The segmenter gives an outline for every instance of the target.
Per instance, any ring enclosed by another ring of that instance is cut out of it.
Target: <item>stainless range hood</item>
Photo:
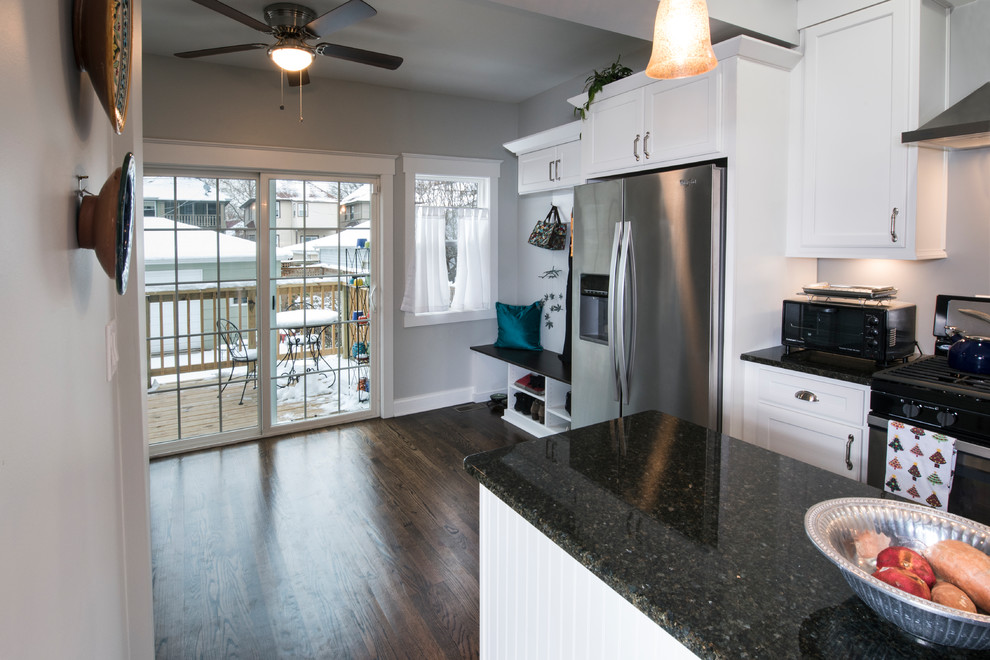
[[[990,147],[990,83],[986,83],[972,93],[941,113],[918,129],[902,133],[902,143],[919,143],[949,149],[970,149]]]

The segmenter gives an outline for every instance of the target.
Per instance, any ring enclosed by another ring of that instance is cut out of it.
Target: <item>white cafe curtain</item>
[[[490,309],[492,305],[490,279],[490,217],[488,209],[472,208],[457,209],[457,268],[453,299],[450,306],[451,311],[469,311]]]
[[[450,291],[446,261],[445,239],[446,207],[417,206],[415,210],[415,238],[411,253],[407,246],[406,257],[406,284],[404,297],[400,309],[405,312],[417,313],[440,312],[447,311],[450,306]]]

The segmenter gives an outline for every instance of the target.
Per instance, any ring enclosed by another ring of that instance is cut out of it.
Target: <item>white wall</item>
[[[133,62],[134,87],[124,136],[115,136],[86,76],[75,69],[72,44],[72,2],[5,1],[0,36],[5,48],[0,73],[4,93],[0,99],[0,189],[4,198],[3,286],[0,301],[6,320],[0,332],[4,353],[0,396],[4,428],[0,451],[0,586],[0,658],[137,658],[153,656],[146,444],[143,421],[137,285],[123,298],[116,295],[113,282],[102,272],[92,251],[78,249],[75,235],[76,175],[89,174],[88,188],[96,192],[127,151],[137,148],[141,129],[140,58]],[[117,318],[121,369],[111,383],[106,376],[104,327]],[[134,0],[135,49],[140,52],[140,0]]]
[[[905,262],[886,260],[847,260],[819,259],[818,280],[847,283],[890,283],[898,287],[900,300],[916,303],[918,307],[918,339],[925,353],[931,353],[934,345],[932,334],[935,296],[940,293],[961,295],[990,294],[990,149],[950,152],[946,259],[920,262]],[[977,0],[952,11],[950,22],[950,81],[949,102],[953,104],[990,79],[990,50],[985,39],[990,31],[990,0]]]
[[[518,106],[457,97],[428,94],[315,78],[303,91],[303,123],[298,120],[298,89],[286,95],[284,112],[280,110],[279,82],[277,73],[151,56],[145,60],[145,137],[395,155],[402,153],[496,159],[503,160],[499,188],[499,292],[516,291],[515,247],[518,231],[516,213],[516,161],[500,144],[518,137]],[[494,320],[404,328],[400,309],[404,284],[402,177],[397,177],[394,227],[393,327],[394,331],[394,394],[399,414],[415,409],[464,402],[473,386],[470,345],[493,343],[497,332]]]

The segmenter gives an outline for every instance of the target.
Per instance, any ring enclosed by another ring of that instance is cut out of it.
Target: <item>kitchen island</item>
[[[789,658],[804,657],[965,658],[982,656],[919,642],[876,616],[854,595],[837,568],[823,557],[804,534],[803,515],[814,503],[838,497],[883,497],[882,491],[658,412],[646,412],[465,458],[464,465],[481,483],[481,657],[671,657],[666,650],[644,651],[627,638],[645,633],[644,620],[682,650],[703,658]],[[629,626],[590,589],[574,584],[570,561],[645,618]],[[512,593],[530,594],[513,603]],[[603,629],[604,640],[588,627]]]

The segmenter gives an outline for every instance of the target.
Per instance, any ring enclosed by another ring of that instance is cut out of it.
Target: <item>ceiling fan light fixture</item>
[[[294,72],[303,70],[311,65],[315,57],[313,49],[298,39],[286,39],[280,41],[269,49],[269,56],[283,70]]]
[[[652,55],[645,72],[648,77],[659,79],[673,79],[703,74],[715,68],[718,64],[711,45],[708,9],[705,0],[659,0],[655,24]]]

